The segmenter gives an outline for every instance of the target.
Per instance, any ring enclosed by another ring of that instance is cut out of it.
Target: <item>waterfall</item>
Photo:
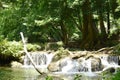
[[[68,73],[75,72],[98,72],[104,70],[108,67],[115,67],[119,66],[119,56],[112,55],[108,55],[92,56],[87,56],[89,57],[83,56],[78,58],[74,58],[76,59],[69,57],[71,56],[68,56],[57,61],[52,64],[52,61],[51,63],[53,56],[54,58],[54,54],[53,53],[43,52],[34,52],[30,53],[30,54],[33,60],[38,68],[47,68],[51,71],[57,72],[61,72],[65,73],[70,72]],[[28,67],[33,67],[31,62],[27,56],[25,54],[24,61],[24,67],[30,68]],[[53,66],[49,68],[49,65]]]
[[[77,71],[82,72],[91,72],[91,60],[86,60],[84,59],[81,63],[80,61],[79,70]]]
[[[118,65],[119,60],[119,56],[108,56],[107,60],[109,64],[115,64],[113,65],[117,64]]]
[[[116,68],[114,67],[119,67],[119,56],[109,55],[100,55],[102,56],[96,56],[98,57],[94,56],[93,56],[86,58],[87,57],[82,57],[74,59],[73,59],[69,57],[64,58],[56,62],[58,64],[53,63],[55,64],[50,63],[50,66],[50,68],[48,65],[48,68],[51,72],[53,68],[54,70],[54,72],[61,72],[65,73],[69,72],[69,73],[73,72],[71,73],[80,72],[95,72],[95,73],[106,70],[108,68],[112,67]],[[51,66],[55,66],[53,67],[51,67]]]
[[[30,54],[38,69],[39,68],[44,68],[42,67],[46,68],[47,68],[47,67],[50,63],[54,55],[52,53],[42,52],[31,52]],[[28,58],[26,54],[24,57],[24,64],[23,62],[24,66],[22,67],[30,68],[28,67],[33,67],[31,62],[29,58]]]
[[[102,63],[104,67],[112,67],[119,66],[119,56],[109,55],[105,56],[103,56],[100,58]]]
[[[42,69],[44,70],[40,72],[44,72],[48,73],[47,72],[53,75],[62,77],[66,78],[68,80],[74,80],[74,78],[76,74],[80,74],[81,75],[80,80],[103,80],[102,75],[98,74],[100,73],[107,70],[111,71],[111,73],[114,72],[115,69],[119,67],[120,69],[119,64],[119,56],[115,55],[113,55],[91,54],[86,55],[86,54],[82,56],[78,56],[75,54],[71,54],[76,56],[72,57],[73,56],[67,56],[60,59],[56,61],[51,59],[53,59],[54,56],[55,58],[56,53],[52,54],[54,53],[42,52],[31,52],[30,54],[34,62],[37,66],[38,69],[42,70]],[[27,56],[28,55],[25,55],[24,60],[24,66],[22,67],[27,68],[33,68],[33,66],[31,62]],[[111,70],[112,69],[114,70]]]

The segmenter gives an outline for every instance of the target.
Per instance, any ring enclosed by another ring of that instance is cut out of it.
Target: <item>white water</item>
[[[29,54],[31,55],[31,56],[33,60],[36,65],[37,68],[47,68],[47,67],[50,63],[54,55],[52,53],[42,52],[34,52]],[[26,68],[33,68],[33,66],[31,62],[27,56],[26,54],[24,58],[24,63],[23,67]]]
[[[119,57],[117,56],[103,56],[101,59],[102,64],[106,67],[114,67],[119,66],[118,62],[119,64]]]
[[[56,75],[58,74],[65,78],[67,77],[65,76],[69,76],[66,78],[69,78],[64,80],[73,80],[72,77],[73,79],[73,75],[78,74],[82,74],[81,80],[95,80],[99,78],[99,80],[102,80],[100,76],[98,74],[102,72],[103,71],[107,70],[107,69],[112,67],[117,68],[119,67],[120,69],[118,62],[119,64],[119,58],[120,57],[116,56],[103,55],[96,57],[91,57],[86,59],[85,57],[81,57],[77,59],[73,59],[70,57],[69,56],[62,59],[58,61],[57,60],[55,65],[53,65],[53,68],[56,68],[56,64],[59,70],[55,69],[57,70],[54,72],[52,72]],[[36,65],[36,67],[42,69],[40,68],[47,69],[49,64],[52,64],[52,62],[51,62],[54,56],[54,54],[53,53],[43,52],[35,52],[31,53],[31,56]],[[24,66],[22,67],[29,68],[33,68],[33,67],[30,61],[27,56],[25,56],[24,61]],[[87,78],[87,79],[84,78],[88,77]],[[94,68],[94,72],[93,70]]]

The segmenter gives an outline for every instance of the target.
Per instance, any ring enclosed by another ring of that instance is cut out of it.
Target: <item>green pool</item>
[[[0,80],[43,80],[41,79],[41,75],[38,74],[40,73],[37,73],[34,69],[30,69],[16,68],[12,68],[0,67]]]

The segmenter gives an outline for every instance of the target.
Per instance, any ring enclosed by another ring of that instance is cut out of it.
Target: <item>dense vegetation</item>
[[[0,66],[4,66],[4,65],[8,66],[11,64],[8,64],[12,61],[20,61],[21,60],[21,56],[24,55],[23,52],[24,54],[22,42],[18,41],[20,42],[12,41],[7,41],[6,39],[0,42]],[[35,44],[27,44],[27,47],[28,51],[34,51],[42,49],[41,48],[39,45]]]
[[[20,32],[23,32],[26,37],[27,41],[30,43],[37,43],[42,44],[42,45],[39,46],[35,44],[35,45],[28,44],[28,49],[29,51],[40,50],[42,47],[43,49],[43,43],[45,46],[49,41],[50,43],[55,42],[62,41],[63,44],[65,48],[77,48],[85,50],[96,50],[105,47],[115,46],[115,53],[120,53],[120,43],[119,45],[120,39],[120,0],[0,0],[0,63],[1,65],[5,63],[10,63],[11,60],[19,60],[19,58],[18,57],[22,54],[19,54],[22,49],[23,51],[23,47],[21,43]],[[118,80],[119,78],[119,73],[110,79],[114,80]],[[46,80],[52,80],[52,78],[47,76]],[[74,79],[77,80],[77,78]],[[39,47],[42,46],[41,48]]]
[[[36,42],[40,43],[53,42],[61,41],[64,43],[65,47],[75,47],[83,49],[97,49],[108,46],[112,46],[117,44],[119,39],[120,27],[119,20],[120,22],[120,0],[0,0],[0,40],[5,39],[7,38],[8,40],[13,41],[13,40],[20,41],[20,37],[19,33],[24,31],[24,33],[27,38],[28,42]]]

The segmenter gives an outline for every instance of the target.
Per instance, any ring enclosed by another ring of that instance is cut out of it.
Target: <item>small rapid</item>
[[[98,74],[106,70],[114,68],[114,69],[119,68],[120,68],[119,66],[119,62],[120,62],[119,56],[115,55],[111,55],[95,54],[86,54],[78,53],[80,54],[75,53],[77,54],[71,54],[73,55],[70,54],[67,56],[57,60],[53,60],[54,58],[55,56],[56,58],[56,53],[50,52],[33,52],[29,54],[31,55],[31,56],[36,65],[36,67],[40,69],[45,69],[49,74],[49,72],[55,75],[62,75],[60,76],[67,78],[64,76],[69,76],[70,78],[68,80],[70,79],[73,80],[71,76],[76,75],[74,74],[79,74],[84,75],[81,78],[81,80],[84,80],[84,76],[86,76],[90,79],[87,80],[94,80],[98,79],[99,76],[100,79],[98,80],[102,80],[99,75]],[[32,64],[28,57],[25,54],[24,61],[24,68],[33,68]],[[95,78],[96,76],[98,77],[96,78]],[[94,78],[96,79],[93,79]]]
[[[54,55],[48,52],[31,52],[30,55],[34,62],[37,68],[47,68],[47,67],[50,63]],[[24,56],[23,65],[24,63],[23,67],[26,68],[33,68],[32,64],[30,60],[27,55]]]
[[[91,55],[93,56],[90,55],[86,57],[86,56],[79,57],[75,59],[70,56],[65,57],[57,61],[55,61],[53,62],[52,60],[55,55],[54,53],[48,52],[34,52],[30,53],[30,54],[33,60],[38,68],[43,68],[41,67],[47,68],[51,71],[52,71],[52,67],[54,68],[53,70],[55,69],[54,73],[55,72],[93,72],[102,71],[104,68],[109,67],[118,67],[119,65],[119,56],[113,55],[103,55],[95,56]],[[28,55],[25,55],[24,60],[24,67],[32,67],[32,63],[31,62],[27,56]]]

